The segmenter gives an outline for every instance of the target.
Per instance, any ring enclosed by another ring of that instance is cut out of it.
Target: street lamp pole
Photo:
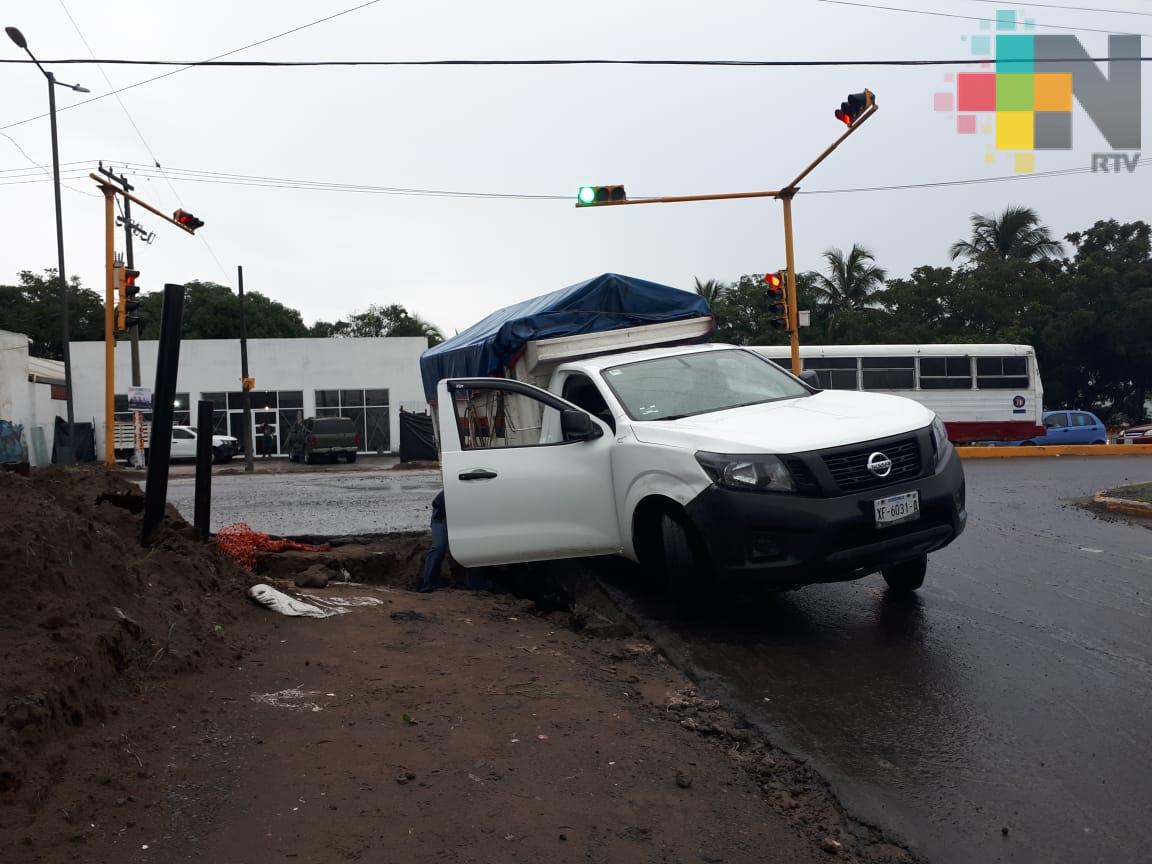
[[[60,283],[62,326],[62,348],[64,367],[66,407],[68,430],[68,443],[66,447],[56,447],[59,462],[66,465],[75,463],[75,444],[74,411],[70,349],[70,323],[68,282],[65,264],[62,220],[61,187],[56,115],[55,86],[64,86],[77,92],[86,93],[90,91],[79,85],[71,85],[58,82],[53,73],[43,68],[28,47],[27,42],[20,30],[14,27],[6,27],[6,33],[15,44],[26,52],[47,79],[49,96],[54,195],[58,261],[58,276]]]

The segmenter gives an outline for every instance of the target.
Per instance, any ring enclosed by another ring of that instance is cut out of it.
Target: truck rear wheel
[[[666,513],[661,518],[661,531],[664,568],[670,592],[680,612],[684,614],[698,614],[701,610],[703,595],[702,573],[704,569],[702,557],[694,546],[686,526],[678,519]]]
[[[911,592],[920,588],[925,580],[927,564],[927,554],[917,558],[887,567],[882,570],[883,578],[891,590],[899,592]]]

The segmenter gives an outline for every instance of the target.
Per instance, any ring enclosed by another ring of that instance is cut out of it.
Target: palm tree
[[[828,274],[813,274],[811,290],[819,302],[826,307],[828,314],[827,340],[831,342],[837,318],[869,308],[871,294],[883,285],[887,277],[887,271],[875,264],[875,257],[870,249],[855,243],[847,255],[840,249],[831,248],[824,252]]]
[[[970,261],[989,256],[1003,260],[1015,259],[1032,262],[1057,256],[1063,252],[1062,242],[1052,239],[1049,228],[1041,224],[1035,211],[1028,207],[1008,206],[999,216],[974,213],[971,217],[972,229],[971,240],[959,240],[951,246],[949,251],[952,259],[964,258]]]
[[[695,292],[706,299],[711,307],[715,305],[724,295],[727,291],[728,286],[716,279],[710,279],[702,283],[699,278],[695,278]]]

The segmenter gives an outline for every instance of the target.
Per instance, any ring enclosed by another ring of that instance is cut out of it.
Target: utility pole
[[[245,472],[254,472],[254,432],[252,424],[251,403],[251,381],[249,377],[248,366],[243,269],[242,265],[238,265],[238,288],[240,319],[240,340],[242,375],[242,394],[245,453]]]
[[[124,223],[126,263],[127,270],[134,270],[133,236],[134,228],[131,217],[131,198],[124,197]],[[139,324],[129,327],[131,350],[131,386],[137,388],[141,387],[141,378],[139,348]],[[133,411],[134,446],[133,465],[137,468],[143,467],[144,455],[143,426],[141,413],[138,409]],[[118,183],[125,192],[132,192],[134,188],[125,175],[116,175],[101,164],[98,169],[100,173]]]
[[[163,220],[191,234],[204,225],[203,221],[181,209],[169,217],[148,203],[134,196],[130,192],[112,185],[107,180],[91,172],[89,177],[96,182],[105,198],[105,247],[106,269],[105,340],[105,463],[110,466],[115,464],[114,451],[115,422],[114,413],[114,339],[116,311],[113,273],[115,266],[114,237],[114,196],[119,195],[126,201],[134,202]],[[153,426],[157,418],[157,400],[160,396],[153,394]],[[182,286],[174,286],[179,288],[178,301],[183,302],[184,290]],[[170,448],[170,441],[164,441],[164,452]],[[176,318],[177,326],[181,318]]]

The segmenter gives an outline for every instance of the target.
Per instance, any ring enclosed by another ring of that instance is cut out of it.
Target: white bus
[[[815,371],[824,389],[850,389],[890,393],[916,400],[937,413],[945,421],[952,442],[997,441],[1017,441],[1043,435],[1043,391],[1033,347],[1024,345],[990,344],[930,344],[921,345],[851,345],[801,346],[802,369]],[[790,371],[790,346],[756,347],[752,348]]]

